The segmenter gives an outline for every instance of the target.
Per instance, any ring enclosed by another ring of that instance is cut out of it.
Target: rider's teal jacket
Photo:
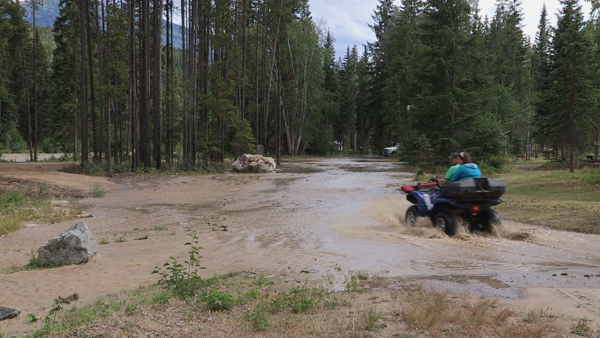
[[[466,179],[473,178],[480,178],[481,176],[481,172],[477,165],[473,163],[464,163],[466,164],[462,164],[459,168],[457,168],[450,182],[455,182]]]

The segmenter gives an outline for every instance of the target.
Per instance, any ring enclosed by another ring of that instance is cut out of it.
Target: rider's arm
[[[457,169],[460,165],[454,165],[449,168],[445,176],[444,181],[445,182],[447,183],[448,182],[451,180]]]

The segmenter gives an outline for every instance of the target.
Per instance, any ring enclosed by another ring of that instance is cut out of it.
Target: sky
[[[375,40],[375,36],[368,24],[373,23],[372,15],[379,1],[375,0],[309,0],[310,9],[313,17],[325,30],[329,29],[335,38],[335,46],[337,58],[343,56],[348,46],[357,45],[361,54],[363,50],[362,45]],[[543,5],[545,2],[552,25],[556,23],[556,15],[560,8],[559,0],[523,0],[521,6],[523,14],[523,31],[534,41]],[[487,15],[491,20],[495,12],[495,0],[479,0],[480,13],[482,18]],[[579,1],[587,18],[591,7],[586,1]],[[400,0],[395,0],[395,4],[400,4]]]

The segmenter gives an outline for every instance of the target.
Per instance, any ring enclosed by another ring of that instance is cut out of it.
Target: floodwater
[[[471,234],[462,232],[452,238],[433,228],[429,220],[420,218],[414,228],[405,227],[402,220],[409,205],[399,186],[411,183],[414,175],[403,171],[402,166],[392,161],[374,157],[314,158],[285,160],[274,174],[245,174],[233,173],[205,176],[174,176],[148,180],[125,179],[102,181],[107,190],[105,198],[85,198],[79,204],[92,217],[85,220],[99,243],[102,239],[109,244],[99,245],[99,257],[87,264],[54,269],[0,274],[0,305],[17,307],[27,314],[49,305],[59,295],[78,292],[83,300],[157,281],[158,276],[150,274],[155,266],[160,266],[172,256],[181,261],[186,260],[188,233],[197,233],[201,249],[203,273],[208,276],[231,271],[250,270],[267,273],[302,273],[315,278],[327,276],[339,281],[356,272],[366,272],[401,281],[418,281],[437,288],[448,288],[460,293],[511,298],[521,297],[528,288],[600,288],[600,236],[559,231],[506,221],[497,234]],[[58,224],[29,224],[16,233],[0,238],[0,270],[27,264],[30,250],[35,249],[73,223]],[[53,172],[55,185],[72,180],[68,173]],[[13,174],[27,176],[27,171],[21,169]],[[341,281],[333,287],[343,289]],[[89,178],[90,185],[98,179]]]

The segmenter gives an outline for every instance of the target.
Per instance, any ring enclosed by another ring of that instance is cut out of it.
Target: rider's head
[[[449,159],[451,160],[452,165],[468,163],[472,163],[472,161],[470,155],[466,152],[455,152],[450,155]]]
[[[461,158],[461,153],[455,152],[449,156],[449,160],[450,159],[452,165],[461,164],[465,163],[462,157]]]

